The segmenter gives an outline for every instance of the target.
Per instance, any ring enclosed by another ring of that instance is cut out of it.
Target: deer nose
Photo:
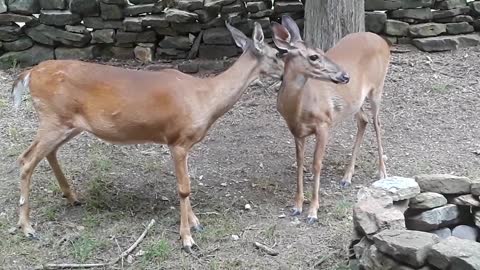
[[[340,72],[342,73],[337,73],[337,76],[336,77],[339,83],[341,83],[345,84],[349,82],[350,80],[350,75],[345,72]]]

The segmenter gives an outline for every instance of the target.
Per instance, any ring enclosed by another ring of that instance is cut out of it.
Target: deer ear
[[[288,51],[294,49],[295,47],[291,45],[290,41],[291,39],[290,34],[286,28],[282,25],[278,24],[277,22],[273,22],[271,28],[272,26],[273,36],[273,40],[275,44],[279,49]]]
[[[264,34],[261,26],[258,22],[254,22],[254,26],[253,39],[254,47],[259,51],[261,51],[263,49],[264,43]]]
[[[299,41],[301,41],[303,40],[299,30],[298,26],[294,20],[289,16],[287,15],[283,15],[282,18],[282,25],[287,29],[291,36],[291,41],[289,41],[293,44]]]
[[[238,47],[242,48],[243,52],[244,51],[248,48],[249,41],[250,42],[252,41],[247,37],[239,30],[232,26],[227,22],[225,22],[225,24],[227,28],[230,32],[235,42]]]

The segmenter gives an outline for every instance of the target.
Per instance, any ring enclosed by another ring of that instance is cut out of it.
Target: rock
[[[414,9],[402,9],[391,11],[389,14],[391,19],[412,19],[422,21],[426,21],[430,20],[434,17],[430,8],[416,8]]]
[[[237,0],[205,0],[204,3],[204,7],[206,8],[219,10],[221,7],[221,6],[230,4],[235,2]]]
[[[448,10],[461,7],[465,7],[467,5],[466,0],[443,0],[441,1],[436,1],[434,7],[435,9]]]
[[[114,58],[121,59],[134,59],[134,53],[132,48],[115,47],[111,47],[110,50]]]
[[[137,39],[138,34],[133,32],[127,32],[118,30],[116,33],[115,37],[116,41],[115,45],[121,47],[133,47],[133,43],[135,43]]]
[[[449,201],[453,204],[458,205],[462,205],[476,207],[480,207],[480,201],[478,200],[478,196],[474,196],[470,194],[464,194],[466,195],[462,195],[455,197],[454,197]]]
[[[436,22],[445,23],[465,22],[472,23],[474,20],[471,16],[467,15],[456,15],[458,16],[450,17],[446,18],[436,19]]]
[[[454,269],[471,270],[476,269],[474,270],[480,269],[480,243],[458,238],[452,236],[432,246],[427,259],[429,264],[430,264],[441,270]]]
[[[445,239],[451,236],[452,234],[451,229],[447,228],[440,228],[442,229],[438,229],[430,232],[440,237],[440,239]]]
[[[396,10],[402,8],[403,6],[402,0],[365,0],[365,9],[366,11],[385,10]]]
[[[0,40],[9,42],[10,41],[14,41],[18,39],[21,36],[22,30],[18,25],[13,25],[9,26],[0,26]]]
[[[204,31],[203,40],[204,44],[223,45],[233,45],[234,43],[231,33],[225,27],[221,28],[219,27],[217,28],[211,28]]]
[[[73,59],[86,60],[93,59],[95,55],[95,46],[87,46],[89,47],[81,48],[59,47],[55,48],[55,58],[58,59]]]
[[[409,24],[401,21],[387,19],[385,25],[385,32],[387,35],[396,36],[407,36],[408,34]]]
[[[193,43],[189,38],[190,37],[182,36],[174,37],[166,36],[161,42],[160,40],[159,47],[161,48],[174,49],[185,50],[189,50],[191,47]]]
[[[158,2],[162,2],[164,1],[154,0],[129,0],[131,3],[136,5],[141,4],[149,4]]]
[[[0,0],[0,13],[2,13],[7,12],[8,8],[5,2],[5,0]]]
[[[169,27],[167,28],[157,27],[153,27],[154,31],[160,36],[177,36],[178,34],[173,29]]]
[[[34,45],[32,40],[30,38],[23,36],[25,37],[21,37],[17,40],[10,42],[3,42],[3,49],[5,49],[7,51],[22,51],[30,48]]]
[[[82,34],[69,32],[55,27],[49,26],[42,24],[29,28],[25,30],[27,35],[35,41],[42,44],[49,45],[55,45],[60,43],[69,46],[78,47],[82,47],[89,43],[91,39],[91,34],[87,33]]]
[[[110,44],[115,42],[115,30],[113,29],[99,29],[101,30],[96,30],[92,32],[92,41],[91,39],[92,44],[103,43],[105,43]]]
[[[71,24],[76,24],[81,22],[82,18],[78,14],[74,14],[67,10],[42,10],[40,13],[39,20],[40,22],[48,25],[59,26],[63,26]]]
[[[46,10],[62,10],[66,8],[66,5],[65,0],[39,0],[40,8]]]
[[[17,228],[16,227],[13,227],[9,228],[7,232],[12,235],[14,235],[16,232]]]
[[[459,8],[447,10],[436,10],[432,12],[433,20],[436,21],[439,19],[442,19],[456,16],[460,15],[467,14],[470,12],[470,8],[466,7],[468,8]]]
[[[246,204],[244,207],[245,210],[251,210],[252,208],[250,204]]]
[[[270,9],[265,10],[254,13],[250,13],[248,14],[248,18],[256,19],[258,18],[271,17],[274,13],[274,11]]]
[[[449,23],[446,25],[447,31],[447,33],[453,35],[464,34],[474,32],[474,27],[467,22],[461,22],[457,23]]]
[[[157,48],[156,51],[156,56],[157,58],[176,59],[182,59],[186,58],[187,54],[185,51],[181,50],[166,48]]]
[[[225,64],[223,61],[209,60],[204,61],[200,62],[199,65],[200,69],[203,70],[216,71],[220,71],[225,70]]]
[[[227,5],[223,6],[221,9],[221,14],[225,14],[236,13],[244,14],[246,11],[244,4],[245,3],[238,2],[234,2],[234,3]]]
[[[10,12],[27,15],[30,15],[39,13],[40,9],[40,5],[38,0],[6,0],[7,5]]]
[[[443,194],[466,194],[470,192],[470,187],[472,182],[469,178],[465,177],[460,177],[452,175],[444,174],[433,174],[429,175],[425,174],[415,176],[415,180],[416,180],[420,187],[422,192],[428,191],[429,192],[435,192]],[[418,40],[441,40],[442,36],[437,38],[417,39]],[[454,40],[453,38],[450,40]]]
[[[303,4],[300,2],[285,2],[275,1],[274,4],[274,12],[278,14],[279,13],[296,12],[303,11]]]
[[[54,59],[54,52],[52,48],[46,47],[39,45],[35,45],[29,49],[21,51],[15,52],[8,52],[0,56],[0,68],[11,68],[14,62],[18,67],[27,67],[35,65],[43,61],[47,60]]]
[[[103,20],[99,17],[85,17],[83,18],[84,24],[85,26],[94,29],[123,29],[123,22],[121,21],[117,21],[113,20],[107,21]]]
[[[116,20],[123,19],[124,17],[123,11],[121,7],[117,5],[112,5],[101,2],[100,5],[101,18],[104,20]]]
[[[231,239],[234,241],[237,241],[241,238],[237,235],[231,235]]]
[[[408,9],[417,8],[432,7],[433,3],[434,0],[403,0],[402,3],[402,8]]]
[[[415,209],[430,209],[442,206],[447,204],[447,199],[442,195],[438,193],[430,192],[424,192],[419,194],[410,200],[410,204],[409,207]]]
[[[373,236],[373,239],[376,247],[382,252],[397,260],[414,267],[419,267],[424,266],[430,247],[439,242],[440,242],[440,238],[436,235],[426,232],[402,230],[384,230]]]
[[[86,16],[95,16],[99,14],[99,7],[97,1],[98,0],[69,0],[70,2],[69,8],[72,13],[75,13]]]
[[[406,218],[406,224],[408,229],[414,230],[425,231],[429,231],[448,226],[458,224],[461,218],[461,213],[457,206],[452,204],[447,204],[447,205],[429,210],[413,216]]]
[[[433,23],[425,23],[423,24],[411,25],[409,29],[409,32],[410,36],[415,37],[428,37],[437,36],[446,32],[446,26],[445,24]]]
[[[136,16],[145,13],[150,13],[153,11],[154,5],[155,4],[145,4],[141,5],[134,5],[128,6],[125,8],[123,10],[125,16]]]
[[[247,2],[246,4],[245,2],[247,11],[252,13],[259,12],[265,10],[269,7],[265,1],[257,1],[255,2]],[[270,4],[271,6],[271,3]]]
[[[459,48],[463,48],[477,46],[480,44],[480,37],[476,32],[475,34],[471,34],[452,36],[444,36],[434,37],[419,39],[414,39],[412,42],[416,47],[424,51],[431,52],[445,51],[454,50]],[[447,186],[443,188],[449,189]],[[456,184],[453,186],[457,186]]]
[[[463,239],[474,241],[477,241],[478,235],[479,237],[479,232],[478,228],[470,226],[464,225],[457,225],[452,231],[452,236],[454,236],[458,238]]]
[[[377,249],[375,245],[371,245],[368,249],[365,249],[360,259],[360,263],[361,269],[376,270],[393,270],[400,265],[392,259],[385,255]]]
[[[366,30],[372,32],[377,33],[381,33],[384,29],[387,18],[386,14],[382,12],[365,12],[365,26]]]
[[[480,181],[476,180],[472,182],[471,187],[471,194],[476,196],[480,196]]]
[[[182,63],[178,65],[178,69],[182,72],[187,73],[197,73],[199,70],[199,64],[195,62],[188,62],[186,63]]]
[[[136,42],[139,43],[156,43],[157,41],[157,37],[155,31],[149,30],[148,31],[144,31],[142,32],[137,34],[136,38]]]
[[[480,2],[478,1],[473,1],[475,2],[470,2],[469,5],[470,9],[471,9],[473,14],[477,16],[479,16],[480,14]]]
[[[176,9],[169,9],[165,11],[165,17],[168,22],[180,23],[184,23],[195,22],[195,21],[198,17],[199,16],[195,13],[189,12]]]
[[[66,25],[65,28],[67,31],[75,33],[85,33],[87,31],[85,26],[83,25]]]
[[[177,5],[175,7],[181,10],[193,11],[203,9],[203,0],[177,0],[175,4]]]
[[[143,26],[160,27],[168,27],[169,25],[169,23],[166,18],[165,15],[161,14],[163,15],[148,15],[144,17],[143,16],[142,24]]]
[[[128,17],[123,20],[124,31],[131,32],[142,32],[143,28],[142,23],[142,18],[140,17]]]
[[[404,200],[398,201],[393,202],[393,208],[398,210],[403,213],[409,208],[409,199]]]
[[[150,44],[142,43],[142,45],[139,45],[134,48],[134,51],[135,59],[143,63],[147,63],[152,62],[154,57],[153,56],[155,48],[155,44],[151,43]]]
[[[476,210],[474,216],[475,225],[479,228],[480,228],[480,210]]]
[[[113,4],[118,5],[123,7],[127,5],[127,1],[129,0],[99,0],[102,2],[106,4]]]
[[[20,22],[24,22],[24,23],[33,21],[34,19],[35,21],[35,17],[26,15],[23,15],[11,13],[2,13],[4,14],[0,14],[0,23]]]
[[[199,33],[201,30],[201,25],[197,23],[181,23],[183,24],[175,23],[171,23],[171,28],[172,26],[173,30],[180,34],[197,33]]]
[[[360,259],[365,250],[370,248],[370,247],[373,243],[368,238],[364,236],[358,243],[353,246],[353,248],[355,255],[357,259]]]
[[[199,10],[195,10],[194,13],[196,13],[198,16],[198,21],[203,24],[204,23],[206,23],[216,18],[218,14],[216,12],[212,12],[212,10],[206,9],[201,9]]]
[[[393,201],[405,200],[414,197],[420,193],[420,187],[414,179],[394,176],[379,180],[373,183],[371,187],[378,189],[385,190],[390,197],[392,197]]]

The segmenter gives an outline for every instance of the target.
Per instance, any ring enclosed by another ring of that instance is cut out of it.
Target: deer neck
[[[305,86],[308,79],[303,73],[299,72],[287,62],[281,86],[280,87],[279,94],[277,99],[277,103],[279,110],[282,114],[291,114],[299,109],[303,105],[301,104],[302,98],[302,90]]]

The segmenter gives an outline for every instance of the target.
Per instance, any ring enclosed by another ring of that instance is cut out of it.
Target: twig
[[[333,256],[333,255],[337,253],[338,252],[334,251],[330,253],[325,256],[321,256],[323,257],[315,263],[314,263],[313,267],[315,268],[318,267]]]
[[[48,264],[35,268],[36,269],[55,269],[76,268],[84,268],[103,267],[116,264],[117,263],[124,258],[130,254],[139,244],[145,237],[148,231],[155,224],[155,220],[153,218],[138,239],[126,250],[117,258],[113,260],[110,262],[104,263],[82,264]]]
[[[256,242],[254,242],[254,246],[259,249],[263,250],[265,252],[269,255],[273,256],[277,256],[279,253],[275,250],[271,248],[266,246],[266,245]]]

